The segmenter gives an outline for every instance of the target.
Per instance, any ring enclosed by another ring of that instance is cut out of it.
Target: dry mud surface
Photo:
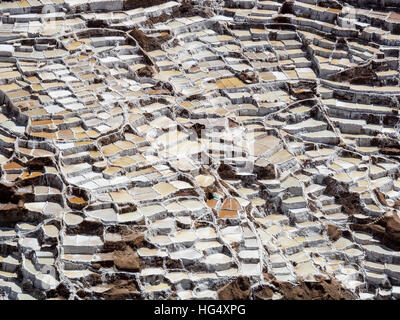
[[[360,1],[318,0],[193,0],[189,1],[135,0],[0,1],[0,299],[260,299],[333,300],[398,299],[400,295],[400,220],[399,67],[400,27],[399,0],[371,0],[361,7]]]

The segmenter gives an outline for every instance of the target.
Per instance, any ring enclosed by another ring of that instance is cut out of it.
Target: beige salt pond
[[[205,228],[200,228],[196,230],[197,237],[201,240],[216,240],[217,238],[217,234],[214,228],[210,227],[203,227]]]
[[[194,243],[197,238],[196,234],[194,231],[188,230],[184,230],[177,232],[175,235],[170,237],[172,242],[176,243],[177,244],[191,245],[194,244]]]
[[[166,235],[158,235],[154,236],[150,236],[149,238],[150,242],[158,246],[167,246],[171,244],[172,242],[170,238]]]
[[[234,227],[227,227],[221,230],[222,238],[225,241],[229,243],[238,242],[242,241],[242,235],[241,228],[237,226],[232,226]]]
[[[132,211],[130,212],[117,214],[117,220],[122,223],[127,222],[133,222],[140,221],[143,217],[143,216],[140,212],[136,211]]]
[[[208,266],[209,270],[224,270],[229,268],[232,263],[232,258],[224,254],[220,253],[217,253],[210,255],[205,258],[205,264]]]
[[[182,181],[177,180],[175,181],[171,181],[170,184],[175,188],[179,190],[191,189],[192,187],[189,183]]]
[[[201,201],[195,200],[183,200],[185,201],[181,201],[181,204],[188,210],[193,212],[205,209],[205,207]]]
[[[282,150],[276,153],[270,157],[269,158],[268,160],[273,164],[280,164],[285,162],[293,158],[292,154],[290,154],[287,150],[283,149]]]
[[[177,259],[181,259],[185,264],[188,263],[190,263],[199,260],[203,255],[203,254],[193,249],[186,249],[182,250],[170,253],[170,257],[175,260]]]
[[[175,214],[186,210],[186,208],[178,203],[179,202],[174,201],[169,203],[164,207],[168,210],[167,211]]]
[[[138,208],[138,212],[145,217],[152,219],[157,217],[166,212],[166,210],[163,206],[156,204],[157,205],[152,205],[140,207]]]
[[[215,178],[213,176],[207,175],[200,175],[196,177],[195,178],[196,181],[201,187],[206,188],[214,184]]]
[[[295,267],[295,271],[297,276],[301,277],[306,280],[310,279],[312,280],[316,279],[314,277],[318,275],[320,275],[319,274],[318,270],[314,267],[313,263],[311,261],[309,262],[301,263]]]
[[[83,222],[84,218],[81,216],[76,214],[70,213],[66,213],[64,219],[64,220],[67,224],[71,226],[76,225],[77,225]]]
[[[223,246],[220,242],[216,241],[197,241],[195,244],[195,249],[196,249],[202,252],[214,252],[218,251],[219,252],[222,250]]]
[[[58,237],[59,233],[59,229],[56,226],[52,225],[46,225],[42,227],[44,233],[47,237],[54,238]]]
[[[167,196],[177,191],[177,188],[166,182],[161,182],[153,187],[153,189],[157,192],[163,197]]]
[[[111,192],[109,193],[112,199],[117,203],[122,203],[133,202],[133,198],[128,192],[124,190],[119,190],[121,191]]]
[[[117,215],[114,209],[112,208],[104,208],[102,209],[101,209],[86,211],[86,214],[90,217],[97,219],[101,219],[103,221],[116,221],[117,219]]]

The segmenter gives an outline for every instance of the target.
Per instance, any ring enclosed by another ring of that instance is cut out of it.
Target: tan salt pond
[[[282,150],[276,153],[269,158],[269,161],[273,164],[280,164],[294,157],[287,151],[288,150],[283,149]]]
[[[179,231],[175,236],[171,237],[171,240],[176,243],[180,243],[193,242],[197,239],[196,233],[190,230],[181,230],[183,231]]]
[[[297,276],[301,277],[305,279],[319,275],[319,273],[317,269],[316,269],[311,261],[303,263],[302,263],[296,266],[295,269]]]
[[[195,211],[200,210],[205,208],[201,201],[195,200],[185,200],[181,202],[183,206],[191,211]]]
[[[173,186],[170,184],[166,182],[162,182],[158,184],[154,186],[153,185],[153,189],[163,196],[167,196],[177,191],[177,189]]]
[[[178,203],[179,202],[174,201],[169,203],[164,207],[168,210],[166,211],[174,213],[185,211],[183,210],[187,209]]]
[[[56,226],[52,225],[45,225],[47,226],[43,226],[43,230],[45,234],[49,237],[53,237],[54,238],[58,236],[59,232],[59,230]]]
[[[65,222],[69,225],[76,225],[82,223],[84,219],[82,216],[75,214],[71,213],[67,213],[66,215],[65,213],[65,219],[64,217]]]
[[[215,179],[213,176],[207,175],[200,175],[196,177],[195,178],[196,182],[202,187],[205,188],[210,186],[214,183]]]
[[[137,211],[131,211],[133,212],[123,213],[118,215],[117,217],[118,221],[123,223],[124,222],[130,222],[137,221],[141,219],[142,219],[143,215],[141,214]]]
[[[142,257],[151,257],[155,256],[164,257],[168,254],[158,249],[141,248],[137,250],[138,255]]]
[[[165,212],[165,208],[163,206],[159,205],[151,205],[149,206],[144,206],[139,208],[138,211],[146,217],[150,217],[159,213]]]
[[[121,191],[111,192],[109,193],[111,197],[113,200],[114,201],[118,203],[133,202],[133,198],[128,192],[124,190],[119,190]]]
[[[176,180],[178,181],[171,181],[170,184],[175,188],[179,190],[190,189],[193,187],[188,183],[183,181]]]

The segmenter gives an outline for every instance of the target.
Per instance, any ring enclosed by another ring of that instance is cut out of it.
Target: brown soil
[[[147,21],[146,20],[146,24],[150,26],[150,27],[155,24],[159,23],[163,23],[171,19],[171,15],[165,14],[167,13],[162,13],[161,15],[153,17],[149,17]]]
[[[253,72],[242,72],[242,73],[238,75],[238,78],[245,83],[249,84],[258,83],[259,81],[257,75]]]
[[[300,81],[296,83],[288,83],[289,91],[291,95],[295,96],[298,100],[313,99],[317,93],[317,83],[312,81]]]
[[[151,27],[152,25],[165,22],[173,18],[182,18],[180,17],[186,18],[194,16],[209,17],[213,16],[211,9],[205,5],[202,7],[198,7],[191,4],[190,0],[184,0],[178,8],[174,9],[171,14],[166,14],[164,13],[159,16],[147,18],[146,24]]]
[[[51,166],[55,167],[56,166],[54,160],[50,157],[39,157],[30,160],[26,162],[26,167],[31,171],[44,171],[46,165],[47,166]]]
[[[168,257],[166,259],[165,266],[169,269],[183,269],[184,267],[181,261],[179,260],[175,260]]]
[[[7,185],[0,183],[0,225],[3,226],[13,227],[16,222],[26,221],[31,217],[27,214],[27,210],[24,206],[25,202],[30,202],[34,200],[34,196],[33,193],[26,193],[18,191],[18,185]],[[31,216],[32,220],[35,217]]]
[[[377,189],[374,189],[374,192],[380,203],[385,206],[388,206],[387,202],[385,198],[385,196],[382,192]]]
[[[14,227],[15,223],[25,221],[31,221],[39,219],[41,218],[33,214],[29,215],[27,213],[27,209],[23,207],[26,202],[33,202],[35,197],[33,191],[32,185],[38,182],[40,178],[34,178],[32,179],[25,179],[23,180],[19,179],[13,184],[8,184],[0,183],[0,225],[6,227]],[[40,158],[36,158],[26,162],[24,165],[29,172],[38,171],[43,171],[45,166],[54,166],[54,161],[50,158],[42,157]]]
[[[113,254],[114,263],[117,269],[124,271],[133,272],[140,272],[141,270],[141,266],[140,259],[136,253],[132,248],[128,246],[124,249],[126,250],[115,251]]]
[[[340,229],[336,226],[331,224],[329,224],[327,228],[327,232],[328,236],[331,241],[335,241],[341,237],[342,233]]]
[[[352,215],[362,213],[363,211],[360,204],[360,199],[358,194],[356,193],[348,193],[340,194],[337,200],[340,205],[342,205],[343,211],[349,215]]]
[[[383,149],[400,149],[400,145],[398,140],[386,137],[384,138],[376,137],[371,140],[371,146],[375,146],[380,148]]]
[[[262,179],[274,179],[276,178],[274,165],[273,164],[269,164],[265,167],[263,167],[255,165],[254,169],[254,173],[258,174],[257,175],[257,179],[261,180]]]
[[[236,121],[232,120],[234,119],[228,118],[228,126],[231,128],[236,128],[240,127],[240,124]]]
[[[328,279],[318,278],[316,282],[302,282],[298,285],[294,285],[288,282],[282,282],[278,281],[272,276],[268,274],[264,274],[264,278],[271,281],[271,283],[283,297],[286,300],[353,300],[357,298],[348,289],[344,289],[338,281],[334,279]],[[273,291],[268,288],[265,292],[267,299],[272,297],[271,292]]]
[[[148,247],[148,244],[143,235],[144,230],[140,228],[136,229],[131,228],[126,226],[114,226],[108,229],[107,228],[107,233],[113,235],[117,235],[116,240],[105,241],[104,246],[104,252],[111,252],[121,250],[125,250],[127,246],[131,247],[132,249],[136,250],[142,247]]]
[[[359,214],[363,212],[363,210],[360,204],[360,199],[359,194],[349,192],[346,186],[337,182],[336,180],[331,177],[327,177],[323,180],[323,184],[327,186],[324,193],[329,196],[334,196],[337,203],[342,205],[343,212],[349,215]]]
[[[199,8],[194,6],[188,1],[184,1],[179,8],[175,9],[171,14],[163,14],[159,16],[150,18],[146,21],[147,25],[151,26],[154,24],[165,22],[173,18],[178,18],[183,17],[187,18],[189,17],[198,15],[204,17],[211,17],[212,13],[209,8]],[[139,29],[135,28],[130,33],[138,42],[142,48],[146,51],[151,51],[161,49],[161,44],[171,39],[171,35],[165,35],[157,37],[152,37],[145,34]],[[164,3],[169,1],[167,0],[150,0],[146,1],[142,0],[127,0],[125,5],[130,5],[132,9],[140,7],[147,7]]]
[[[134,28],[130,33],[131,36],[135,38],[139,45],[147,52],[161,49],[161,44],[172,38],[169,36],[157,37],[153,37],[145,34],[144,32],[137,28]]]
[[[390,217],[386,217],[386,232],[384,236],[383,242],[387,245],[389,243],[397,247],[396,251],[400,249],[400,219],[398,215],[396,214],[392,214],[394,215]]]
[[[103,233],[103,225],[101,222],[97,221],[92,221],[84,220],[83,222],[78,225],[74,226],[68,226],[67,229],[68,234],[74,235],[72,234],[80,235],[78,234],[95,235],[102,235]]]
[[[103,298],[110,300],[115,300],[138,299],[142,299],[138,289],[138,285],[135,279],[134,279],[122,274],[114,274],[111,279],[107,280],[111,282],[106,285],[109,289],[99,295]]]
[[[339,82],[348,82],[354,84],[371,84],[375,82],[377,78],[377,75],[375,71],[372,63],[370,63],[365,65],[349,68],[344,71],[335,74],[329,77],[329,80]]]
[[[223,179],[235,179],[236,177],[236,173],[231,166],[228,165],[222,162],[218,169],[218,173],[222,180]]]
[[[375,116],[377,115],[371,114],[367,114],[362,118],[365,118],[366,123],[369,124],[377,124],[377,126],[380,122],[380,117]]]
[[[254,298],[266,300],[271,299],[274,293],[280,293],[284,300],[352,300],[356,299],[355,295],[347,289],[344,289],[338,281],[334,279],[326,279],[319,277],[316,282],[302,282],[298,285],[294,285],[288,282],[277,281],[275,277],[270,274],[264,274],[264,278],[273,285],[274,289],[268,286],[260,287],[254,290]],[[245,300],[250,299],[251,295],[250,280],[245,277],[240,277],[218,290],[218,299],[223,300]]]
[[[337,1],[335,0],[319,0],[318,2],[318,6],[324,7],[328,8],[337,9],[341,10],[343,6]]]
[[[160,5],[168,2],[170,0],[125,0],[124,3],[124,10],[130,10],[140,8],[145,8],[157,5]]]
[[[9,203],[22,205],[27,201],[33,201],[33,194],[29,194],[20,192],[18,190],[18,186],[16,185],[8,185],[1,183],[0,184],[0,203],[5,203],[3,204]]]
[[[204,125],[200,123],[194,123],[191,127],[191,128],[196,134],[198,138],[201,138],[202,137],[202,133],[205,128],[206,128],[205,125]]]
[[[327,186],[324,192],[324,194],[328,195],[329,196],[334,196],[338,193],[344,193],[348,192],[348,189],[343,185],[337,182],[337,180],[333,179],[333,178],[329,176],[325,178],[324,178],[322,182],[323,184]]]
[[[154,73],[154,72],[153,68],[149,66],[145,66],[137,70],[137,73],[139,77],[145,77],[152,78]]]
[[[132,272],[138,272],[142,269],[141,260],[136,252],[138,248],[146,247],[148,244],[142,233],[144,231],[137,229],[132,229],[126,226],[113,226],[107,230],[108,235],[106,235],[106,239],[114,239],[112,240],[106,240],[104,244],[104,252],[112,253],[112,259],[116,268],[120,270]]]
[[[249,300],[250,298],[250,282],[248,278],[244,277],[240,277],[235,280],[221,288],[217,291],[219,301],[220,300]]]
[[[180,190],[175,193],[174,194],[175,197],[186,197],[190,196],[199,197],[199,196],[195,190],[194,189],[190,189],[188,190]]]
[[[69,289],[64,285],[66,284],[61,283],[56,289],[48,291],[47,294],[47,298],[50,299],[50,298],[67,299],[70,297],[70,293]]]
[[[137,290],[134,280],[118,280],[117,282],[113,283],[113,285],[110,290],[109,290],[104,293],[104,297],[107,299],[112,300],[117,300],[136,299],[140,299],[140,295]]]
[[[129,233],[131,234],[123,235],[123,241],[132,248],[136,250],[144,246],[145,246],[145,240],[143,235],[141,234],[133,233]]]
[[[378,219],[371,223],[365,224],[352,224],[351,227],[353,230],[366,232],[370,233],[381,240],[384,245],[394,250],[400,250],[400,219],[395,212],[391,215],[386,215]]]
[[[290,0],[283,3],[280,9],[279,13],[282,14],[294,14],[294,9],[293,4],[294,6],[294,1]]]
[[[380,149],[380,151],[382,154],[389,155],[400,156],[400,149],[398,148],[384,148]]]
[[[3,184],[0,184],[0,194],[2,195],[0,198],[0,203],[5,204],[10,202],[15,204],[19,202],[20,194],[19,196],[15,187],[7,186]]]
[[[257,288],[254,292],[254,296],[255,300],[271,300],[273,296],[274,292],[275,291],[271,288],[267,286]]]
[[[232,250],[233,249],[237,252],[239,252],[239,243],[238,242],[235,242],[231,243]]]

